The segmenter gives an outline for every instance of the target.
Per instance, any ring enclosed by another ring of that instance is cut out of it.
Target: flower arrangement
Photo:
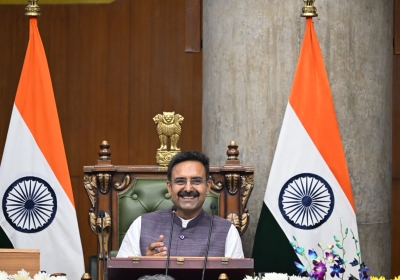
[[[327,245],[324,247],[320,242],[318,245],[322,252],[322,257],[319,257],[315,250],[313,249],[308,250],[308,258],[306,255],[305,248],[298,245],[298,243],[295,237],[293,237],[294,241],[290,243],[296,253],[305,259],[308,264],[306,267],[299,263],[295,262],[294,263],[298,269],[299,274],[307,275],[310,279],[317,280],[324,280],[328,272],[331,277],[337,277],[343,280],[346,269],[347,262],[344,258],[346,251],[344,247],[344,242],[347,237],[349,232],[347,227],[343,232],[342,223],[340,229],[341,238],[334,236],[335,245]],[[347,278],[350,280],[371,280],[367,273],[369,272],[369,268],[361,260],[360,251],[358,247],[358,241],[350,229],[354,242],[357,256],[353,261],[349,263],[352,267],[359,267],[358,272],[358,277],[350,273]],[[329,267],[331,271],[328,271]],[[336,245],[337,251],[335,248]]]
[[[265,273],[261,278],[257,276],[252,277],[247,275],[243,280],[309,280],[309,277],[303,277],[297,276],[291,275],[293,276],[288,276],[287,274],[279,273]],[[382,276],[378,277],[374,276],[370,276],[369,280],[386,280],[386,278]],[[400,280],[400,276],[393,278],[392,280]]]
[[[349,236],[349,230],[347,227],[344,231],[341,223],[340,226],[340,231],[341,237],[333,236],[336,245],[329,245],[324,246],[318,242],[318,246],[321,250],[321,258],[314,249],[309,249],[307,255],[304,247],[299,246],[297,239],[293,236],[294,241],[290,243],[294,250],[299,256],[303,257],[308,265],[306,267],[302,264],[295,262],[294,263],[298,270],[299,274],[305,276],[288,276],[287,274],[279,273],[265,273],[263,276],[257,277],[246,276],[243,280],[313,280],[325,280],[327,275],[330,275],[332,278],[337,277],[343,280],[347,269],[348,275],[345,280],[387,280],[382,276],[368,276],[369,268],[361,260],[361,253],[358,247],[358,242],[352,230],[350,230],[355,246],[356,259],[348,263],[345,257],[346,251],[344,247],[345,241]],[[347,264],[351,265],[351,267],[355,267],[354,272],[358,267],[358,277],[350,273]],[[400,276],[393,278],[393,280],[400,280]]]
[[[374,276],[370,276],[370,280],[386,280],[385,277],[382,276],[378,277]],[[400,276],[398,276],[393,279],[391,280],[400,280]]]
[[[5,271],[0,271],[0,280],[66,280],[68,279],[64,276],[51,276],[44,272],[40,272],[34,275],[33,278],[29,277],[30,273],[23,269],[19,271],[18,270],[17,274],[12,275],[8,275]]]
[[[261,278],[257,276],[251,277],[253,276],[247,276],[242,280],[308,280],[308,277],[302,277],[293,275],[291,276],[288,275],[283,273],[263,273],[265,274],[261,276]],[[375,279],[378,280],[382,280],[380,279]]]

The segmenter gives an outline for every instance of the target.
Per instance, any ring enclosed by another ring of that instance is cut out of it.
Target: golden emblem
[[[153,119],[157,126],[157,132],[159,137],[160,143],[160,147],[157,151],[157,163],[162,166],[167,166],[172,157],[180,151],[180,148],[178,148],[178,143],[181,132],[181,124],[185,118],[183,116],[174,112],[163,112],[163,114],[157,114]],[[170,139],[170,151],[168,151],[168,139]]]

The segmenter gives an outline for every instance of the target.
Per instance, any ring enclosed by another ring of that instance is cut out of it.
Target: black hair
[[[156,274],[158,275],[149,276],[151,275],[146,275],[139,278],[138,280],[173,280],[175,279],[170,276],[166,275]]]
[[[173,167],[177,164],[182,162],[189,161],[197,161],[201,163],[204,167],[206,175],[206,180],[210,179],[209,178],[209,159],[205,154],[195,151],[184,151],[177,154],[173,157],[169,163],[168,167],[167,176],[168,180],[171,181],[171,176]]]

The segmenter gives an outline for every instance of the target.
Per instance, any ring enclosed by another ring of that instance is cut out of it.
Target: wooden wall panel
[[[392,117],[392,192],[391,215],[391,257],[391,278],[400,275],[400,251],[392,248],[400,247],[400,205],[398,202],[400,199],[400,55],[393,55],[393,74]]]
[[[201,52],[201,31],[202,13],[201,15],[202,7],[202,0],[185,0],[185,51],[190,52]]]
[[[174,111],[184,116],[185,119],[182,124],[182,140],[178,144],[181,149],[201,149],[201,146],[197,146],[201,141],[201,125],[191,126],[195,124],[201,124],[201,109],[202,105],[201,90],[201,81],[198,77],[201,73],[201,54],[185,53],[184,29],[185,23],[185,11],[184,1],[162,1],[150,0],[146,1],[132,1],[131,31],[136,36],[131,36],[131,47],[139,50],[132,53],[130,64],[132,76],[132,81],[139,81],[131,84],[133,93],[130,97],[130,109],[134,112],[129,115],[130,127],[132,134],[131,142],[135,148],[130,150],[130,158],[138,157],[149,160],[145,164],[153,164],[156,154],[154,147],[158,148],[159,144],[156,132],[156,124],[151,120],[155,115],[164,111]],[[136,145],[146,143],[149,147],[142,149]],[[143,126],[136,126],[138,122],[146,124]],[[180,16],[171,17],[172,12]],[[147,17],[146,14],[153,14],[152,18]],[[179,30],[179,36],[173,35]],[[142,72],[152,71],[147,75]],[[135,95],[136,92],[143,92],[139,95]],[[145,34],[153,34],[149,37]]]
[[[396,55],[400,52],[400,26],[400,0],[394,0],[394,43],[393,70],[392,99],[392,192],[391,215],[391,279],[400,275],[400,253],[398,249],[400,245],[400,205],[398,202],[400,199],[400,55]]]
[[[399,17],[400,13],[400,1],[398,0],[394,0],[394,18],[395,16],[394,24],[393,28],[395,36],[394,37],[394,53],[396,54],[400,54],[400,36],[397,36],[397,34],[400,34],[400,21],[398,17]],[[397,21],[396,19],[397,16]]]
[[[42,14],[39,18],[39,29],[48,59],[57,104],[74,194],[85,259],[96,252],[96,240],[88,226],[87,217],[90,204],[83,186],[82,166],[96,164],[98,157],[97,153],[102,140],[108,140],[111,146],[113,164],[156,164],[155,156],[159,143],[155,124],[152,119],[155,115],[164,111],[174,111],[184,116],[181,139],[178,145],[183,149],[192,149],[201,150],[201,124],[202,100],[201,53],[185,53],[185,0],[117,0],[110,4],[80,5],[40,5]],[[0,36],[0,96],[0,157],[3,150],[13,103],[26,49],[29,29],[28,18],[23,15],[25,5],[0,5],[2,20]]]
[[[398,203],[400,200],[400,180],[392,179],[392,204],[391,215],[392,219],[391,236],[392,237],[391,244],[391,280],[400,275],[400,251],[396,248],[400,248],[400,221],[399,217],[400,213],[400,203]]]
[[[2,16],[0,27],[0,101],[0,153],[2,154],[5,142],[14,101],[17,87],[22,68],[26,50],[29,32],[28,19],[21,16],[21,6],[9,6],[6,13]],[[3,7],[0,6],[1,11]]]

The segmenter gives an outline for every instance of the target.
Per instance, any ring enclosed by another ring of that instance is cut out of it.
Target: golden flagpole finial
[[[28,3],[29,3],[27,7],[25,9],[25,15],[30,16],[37,17],[35,16],[40,16],[40,8],[37,4],[37,1],[39,0],[29,0]]]
[[[314,4],[315,0],[303,0],[304,2],[304,8],[303,6],[301,16],[304,17],[318,17],[317,10],[313,4]]]

